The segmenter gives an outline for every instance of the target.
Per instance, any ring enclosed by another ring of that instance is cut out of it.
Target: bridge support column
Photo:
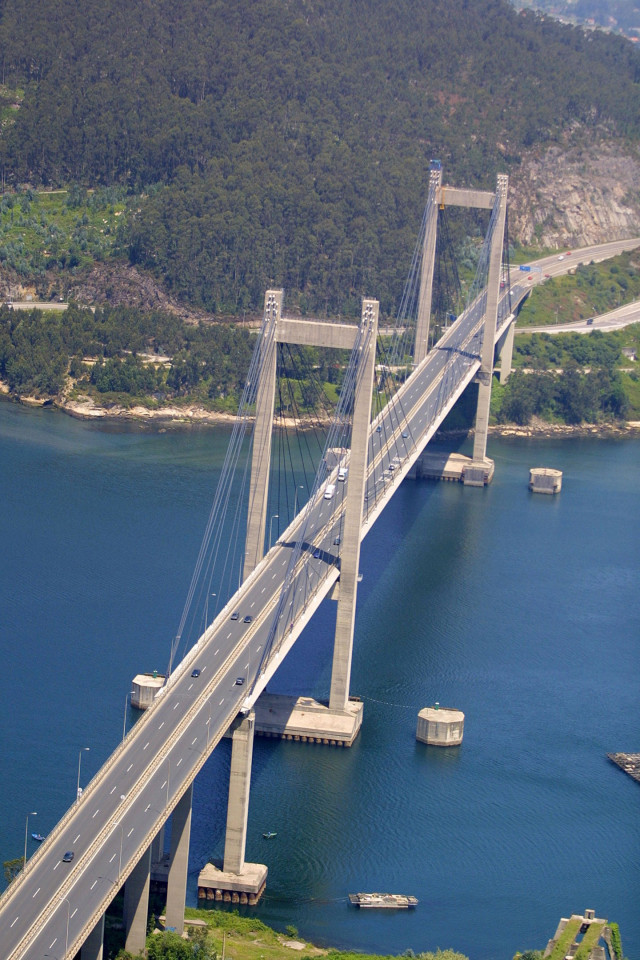
[[[149,847],[135,867],[125,883],[124,904],[124,919],[126,931],[125,950],[136,955],[145,949],[146,942],[150,878],[151,847]]]
[[[425,217],[425,234],[423,243],[421,273],[414,350],[414,365],[416,366],[427,356],[431,313],[438,215],[438,200],[440,193],[442,172],[439,167],[430,171],[427,205]]]
[[[186,896],[192,806],[193,784],[191,784],[173,811],[171,827],[171,849],[167,885],[166,926],[174,928],[176,932],[182,935],[184,928],[184,915]]]
[[[357,374],[352,425],[348,485],[346,499],[340,574],[340,586],[337,610],[329,706],[330,710],[343,713],[347,710],[349,695],[360,549],[360,532],[362,520],[370,423],[377,336],[379,305],[377,300],[363,300],[362,311],[362,345]]]
[[[264,551],[272,439],[272,432],[275,398],[277,350],[276,330],[282,307],[283,290],[267,290],[265,294],[264,316],[265,320],[262,333],[260,379],[257,393],[249,497],[249,501],[243,579],[247,578],[264,556]]]
[[[223,870],[226,872],[240,874],[244,868],[253,746],[255,723],[255,714],[252,710],[248,715],[237,717],[232,726],[232,747]]]
[[[501,363],[500,372],[500,383],[505,384],[512,371],[512,359],[515,330],[515,321],[510,324],[501,347],[500,354]]]
[[[499,175],[497,179],[496,195],[494,212],[495,216],[491,241],[484,321],[484,330],[480,368],[478,374],[479,386],[472,463],[465,473],[464,481],[466,485],[483,485],[487,480],[492,464],[486,457],[486,453],[494,359],[498,304],[499,298],[501,266],[507,203],[508,179],[507,175]]]
[[[81,949],[81,960],[103,960],[104,938],[105,916],[103,913],[102,915],[85,941]]]

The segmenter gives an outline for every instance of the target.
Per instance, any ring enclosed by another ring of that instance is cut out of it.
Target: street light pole
[[[298,491],[299,489],[301,490],[305,489],[303,485],[298,485],[300,486],[296,487],[294,501],[294,520],[297,513]]]
[[[269,549],[271,549],[272,539],[272,528],[273,520],[275,519],[279,519],[279,516],[280,515],[276,514],[271,516],[270,524],[269,541]]]
[[[81,763],[82,753],[91,749],[88,747],[82,747],[79,752],[78,766],[77,787],[77,791],[76,802],[78,802],[80,798],[81,793],[80,786],[80,779]]]
[[[27,848],[28,826],[29,816],[37,815],[37,811],[32,811],[26,815],[25,833],[24,854],[23,870],[26,866],[27,858]]]
[[[124,741],[126,734],[127,705],[129,699],[133,691],[129,691],[126,695],[125,700],[124,712],[123,725],[123,731],[122,740]]]

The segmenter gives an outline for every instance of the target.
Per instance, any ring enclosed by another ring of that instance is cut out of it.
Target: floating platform
[[[612,753],[607,755],[608,759],[616,765],[633,779],[640,784],[640,753]]]
[[[360,908],[381,909],[405,909],[414,908],[419,902],[415,897],[403,895],[383,893],[357,893],[348,895],[351,904]]]

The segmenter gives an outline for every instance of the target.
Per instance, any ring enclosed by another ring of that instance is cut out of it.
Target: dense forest
[[[489,187],[498,171],[516,168],[523,150],[557,140],[568,130],[600,131],[635,140],[640,132],[640,54],[624,39],[562,26],[530,12],[517,13],[505,0],[400,0],[391,7],[372,0],[239,0],[233,3],[216,0],[84,0],[7,0],[0,9],[3,97],[0,161],[3,186],[119,186],[138,196],[122,247],[131,261],[154,273],[176,297],[216,312],[237,313],[259,307],[266,286],[284,286],[290,308],[311,312],[354,314],[362,294],[377,296],[388,312],[396,303],[418,229],[430,157],[441,158],[447,180]]]

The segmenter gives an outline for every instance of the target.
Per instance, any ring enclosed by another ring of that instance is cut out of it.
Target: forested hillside
[[[570,128],[636,140],[640,132],[640,56],[627,41],[597,33],[587,34],[514,9],[504,0],[318,0],[82,0],[5,0],[0,9],[0,35],[5,103],[0,148],[3,184],[121,186],[143,195],[128,222],[130,261],[151,270],[175,296],[213,311],[237,313],[260,306],[265,286],[285,286],[288,306],[306,311],[354,313],[362,294],[376,295],[388,311],[396,302],[419,225],[430,157],[441,158],[447,180],[490,187],[498,171],[517,168],[522,150],[554,141]]]

